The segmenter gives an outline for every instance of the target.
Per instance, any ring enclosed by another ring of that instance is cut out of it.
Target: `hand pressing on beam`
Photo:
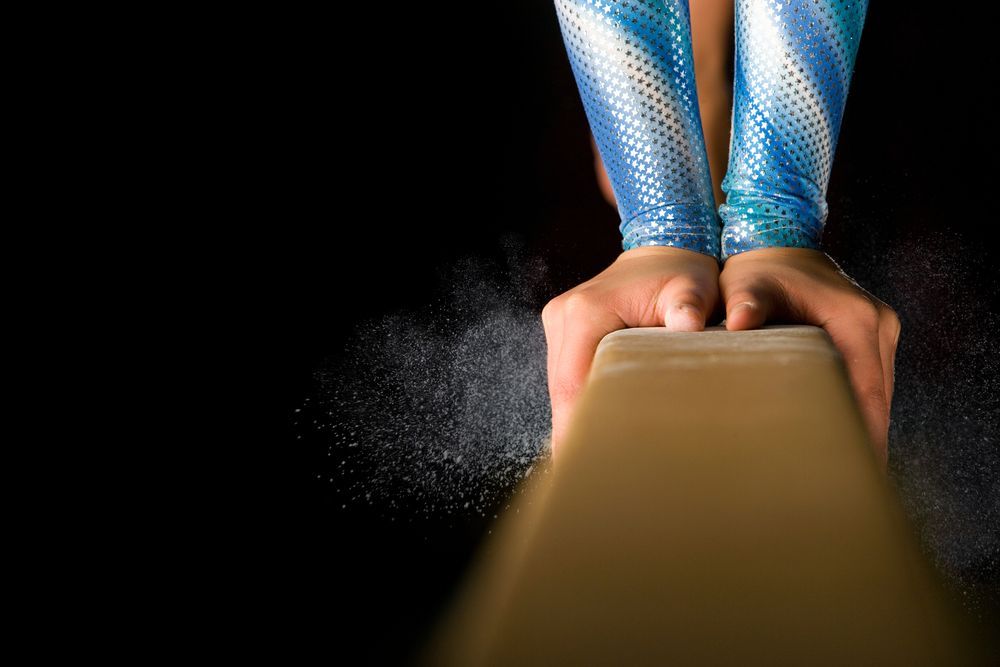
[[[877,460],[882,468],[886,468],[888,431],[893,386],[895,353],[901,329],[899,318],[891,307],[859,286],[826,254],[816,249],[775,247],[756,249],[733,255],[726,259],[720,277],[720,293],[726,309],[726,326],[728,330],[752,329],[767,323],[811,324],[824,328],[845,360],[848,375],[867,426]]]
[[[542,316],[548,349],[548,377],[552,411],[552,453],[554,458],[564,438],[576,400],[585,382],[598,344],[604,336],[616,330],[633,327],[664,326],[671,331],[701,331],[720,303],[718,286],[719,264],[716,258],[696,251],[666,246],[647,246],[626,250],[606,269],[590,280],[556,297],[543,308]]]

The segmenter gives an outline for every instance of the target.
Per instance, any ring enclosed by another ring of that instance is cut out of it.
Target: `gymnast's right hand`
[[[625,251],[609,267],[593,278],[551,300],[541,312],[548,348],[548,382],[552,412],[552,454],[554,458],[565,436],[576,400],[586,381],[598,344],[605,335],[623,328],[663,326],[672,331],[699,331],[704,329],[707,319],[713,316],[719,303],[719,263],[714,257],[687,249],[659,246],[644,246]]]

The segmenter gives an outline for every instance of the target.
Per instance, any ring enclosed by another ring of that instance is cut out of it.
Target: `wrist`
[[[779,265],[803,265],[819,261],[824,262],[831,261],[828,254],[822,250],[818,249],[799,247],[772,246],[749,249],[732,254],[721,260],[722,266],[739,266],[756,263],[773,267]]]
[[[653,261],[657,259],[676,262],[681,261],[693,264],[704,264],[708,268],[717,272],[721,270],[722,266],[719,258],[711,254],[674,246],[642,246],[622,251],[615,262],[645,261]]]
[[[725,261],[729,256],[756,249],[778,247],[819,249],[827,210],[824,191],[809,179],[789,174],[774,180],[756,181],[741,172],[730,172],[722,184],[728,195],[726,202],[719,207],[719,216],[722,223],[722,232],[720,236],[720,260]]]
[[[787,201],[773,201],[758,197],[732,203],[732,197],[718,209],[723,224],[720,239],[720,260],[724,262],[731,256],[750,251],[768,248],[795,248],[816,250],[820,249],[825,211],[818,217],[810,207]]]
[[[635,216],[621,225],[620,229],[623,237],[622,248],[627,251],[643,247],[662,246],[695,251],[718,259],[720,254],[719,232],[720,228],[716,212],[709,206],[702,204],[676,204],[657,207]]]

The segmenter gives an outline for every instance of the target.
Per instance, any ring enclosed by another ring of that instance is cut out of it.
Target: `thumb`
[[[662,320],[668,331],[683,332],[702,331],[705,327],[707,315],[711,312],[717,299],[712,298],[708,289],[695,280],[685,279],[675,279],[662,290],[659,299],[659,309],[662,314]]]
[[[743,285],[730,291],[725,295],[726,311],[726,328],[731,331],[751,329],[761,327],[767,322],[781,316],[777,311],[777,304],[781,302],[780,295],[775,292],[781,288],[767,281],[762,281]]]
[[[731,331],[752,329],[760,327],[767,321],[768,315],[766,310],[762,307],[760,299],[747,294],[742,294],[727,302],[726,313],[726,328]]]

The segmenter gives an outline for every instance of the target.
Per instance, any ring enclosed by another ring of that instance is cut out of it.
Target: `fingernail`
[[[729,313],[728,318],[731,318],[735,315],[743,310],[755,308],[753,302],[741,302],[734,307]]]

